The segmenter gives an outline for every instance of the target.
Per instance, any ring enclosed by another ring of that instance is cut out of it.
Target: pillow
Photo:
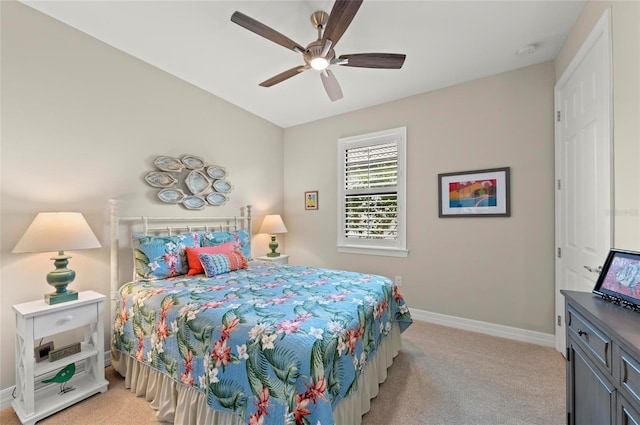
[[[186,274],[188,270],[185,249],[187,247],[195,247],[199,246],[199,235],[196,233],[186,233],[184,234],[169,236],[154,236],[134,234],[132,237],[134,256],[134,280],[139,280],[143,279],[150,280],[162,279]]]
[[[232,271],[240,269],[245,269],[249,267],[246,259],[240,251],[232,251],[232,252],[221,254],[200,254],[199,257],[206,275],[208,277],[212,277]]]
[[[234,242],[237,250],[241,250],[244,257],[250,259],[251,257],[251,249],[249,233],[246,230],[242,229],[234,232],[200,232],[200,246],[214,246],[229,242]]]
[[[189,247],[185,248],[187,258],[188,268],[187,275],[191,276],[205,273],[199,258],[199,254],[221,254],[231,252],[235,250],[235,242],[228,242],[216,246],[196,247],[195,248]]]

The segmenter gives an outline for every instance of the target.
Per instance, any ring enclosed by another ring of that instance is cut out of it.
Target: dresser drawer
[[[612,357],[612,341],[607,335],[602,333],[585,318],[569,306],[568,311],[567,329],[568,333],[572,334],[579,344],[583,346],[587,353],[588,353],[607,370],[611,373]]]
[[[98,321],[98,311],[96,303],[86,305],[40,315],[34,318],[34,338],[37,339],[41,337],[51,335],[80,327]]]
[[[640,406],[640,362],[628,354],[624,350],[620,350],[620,386],[626,390],[628,398],[633,402]]]
[[[618,396],[617,416],[618,418],[617,425],[640,425],[640,413],[631,406],[624,397]]]

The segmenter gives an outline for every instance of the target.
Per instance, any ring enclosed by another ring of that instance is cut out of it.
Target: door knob
[[[598,266],[597,268],[593,268],[585,265],[586,266],[582,266],[590,272],[600,274],[600,273],[602,270],[602,266]]]

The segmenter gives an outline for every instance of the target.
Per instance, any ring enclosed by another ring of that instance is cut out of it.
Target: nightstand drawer
[[[568,314],[567,327],[578,343],[584,347],[585,351],[592,355],[605,369],[611,373],[612,355],[612,343],[610,338],[596,329],[588,320],[574,310],[569,307]]]
[[[628,393],[628,398],[636,403],[640,406],[640,363],[622,350],[620,350],[620,377],[621,385]]]
[[[38,338],[62,332],[93,323],[98,322],[96,303],[72,308],[41,315],[34,318],[34,338]]]

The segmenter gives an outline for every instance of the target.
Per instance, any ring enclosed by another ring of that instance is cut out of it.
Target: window
[[[406,249],[406,198],[405,194],[406,178],[406,127],[340,139],[338,141],[338,186],[338,252],[406,257],[409,253]]]

